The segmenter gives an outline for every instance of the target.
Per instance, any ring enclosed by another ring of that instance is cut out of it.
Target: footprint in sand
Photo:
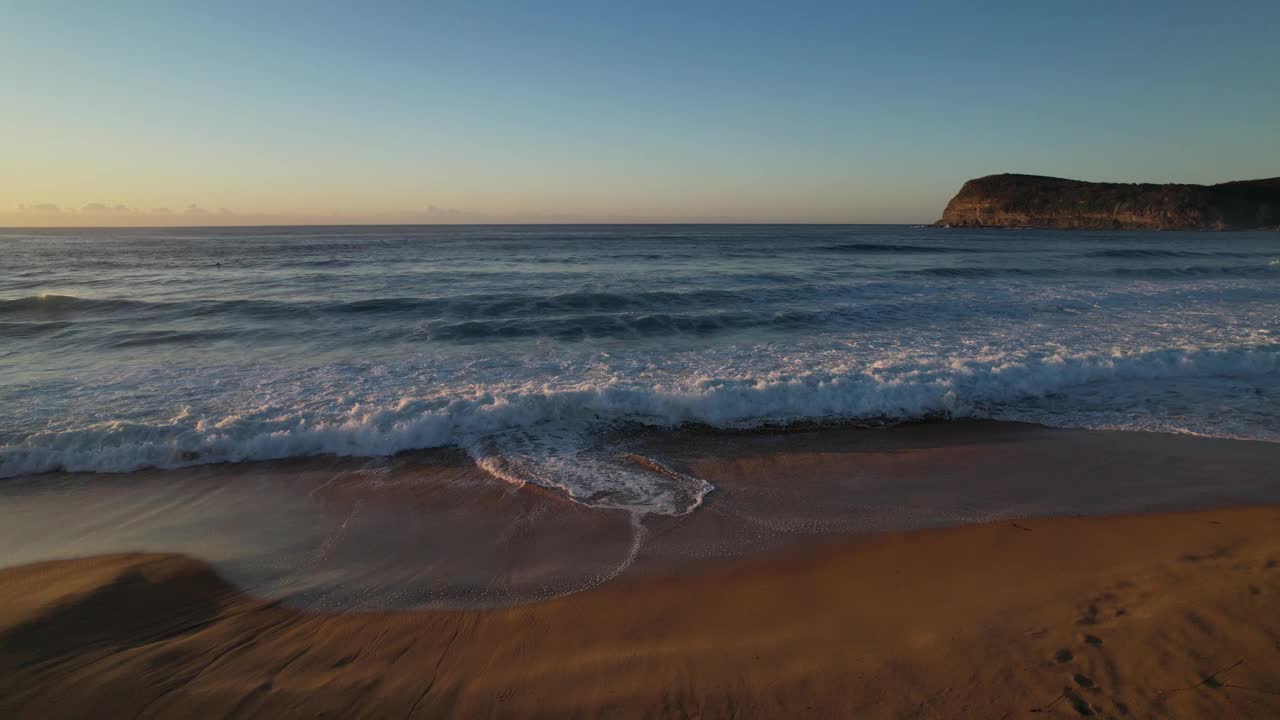
[[[1098,621],[1099,609],[1095,603],[1090,603],[1083,614],[1077,619],[1076,624],[1079,625],[1095,625]]]
[[[1101,709],[1091,704],[1078,694],[1069,685],[1063,689],[1063,695],[1072,708],[1081,716],[1094,716]]]

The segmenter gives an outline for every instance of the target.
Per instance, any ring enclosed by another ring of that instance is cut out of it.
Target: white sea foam
[[[110,471],[313,455],[383,456],[418,448],[461,446],[494,475],[555,488],[581,502],[633,511],[678,514],[695,507],[710,486],[604,440],[629,425],[745,427],[801,421],[967,417],[1030,420],[1054,425],[1171,431],[1280,441],[1280,290],[1273,234],[1184,234],[981,232],[865,227],[701,227],[452,228],[220,230],[195,237],[128,231],[114,237],[79,231],[13,236],[0,232],[13,266],[0,275],[0,477],[63,470]]]
[[[59,470],[116,472],[216,462],[275,459],[309,455],[380,456],[413,449],[449,446],[467,447],[482,466],[501,477],[559,488],[577,500],[596,505],[678,514],[696,506],[709,485],[629,458],[595,441],[602,431],[623,422],[670,427],[693,423],[728,428],[813,420],[870,419],[904,420],[935,417],[1028,417],[1068,425],[1127,426],[1113,411],[1130,404],[1106,405],[1105,397],[1151,381],[1187,381],[1192,390],[1183,403],[1211,400],[1222,382],[1270,381],[1280,376],[1280,345],[1242,347],[1141,350],[1111,353],[949,356],[882,359],[871,363],[831,362],[841,354],[771,360],[772,370],[753,372],[675,372],[637,369],[634,362],[577,369],[568,380],[444,385],[416,395],[408,394],[415,377],[390,367],[375,368],[379,391],[356,397],[336,379],[325,395],[322,383],[304,379],[284,393],[268,384],[265,403],[200,414],[184,409],[164,422],[113,420],[35,432],[0,447],[0,477]],[[1258,426],[1233,435],[1277,440],[1264,412]],[[1162,427],[1157,418],[1145,426],[1180,430],[1173,417]],[[1267,393],[1252,393],[1268,404]]]

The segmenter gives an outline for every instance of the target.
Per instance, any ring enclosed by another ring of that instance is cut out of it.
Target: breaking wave
[[[436,395],[406,395],[379,405],[343,402],[266,405],[229,412],[196,414],[187,409],[164,422],[108,420],[76,428],[33,432],[0,446],[0,477],[60,470],[114,472],[219,462],[277,459],[308,455],[383,456],[409,450],[446,446],[465,447],[493,468],[523,467],[522,477],[563,487],[576,481],[566,471],[617,453],[595,443],[604,431],[626,424],[669,427],[692,424],[737,428],[816,421],[891,420],[968,417],[1002,417],[1026,399],[1071,397],[1072,389],[1099,382],[1218,377],[1238,379],[1280,373],[1280,344],[1218,349],[1157,350],[1106,354],[1044,354],[1027,357],[958,357],[736,376],[684,375],[667,383],[649,384],[622,373],[596,381],[458,387]],[[600,470],[568,493],[582,501],[671,513],[684,512],[702,496],[697,492],[676,492],[668,482],[646,481],[653,469],[630,467],[611,483]],[[557,472],[531,471],[532,457],[558,464]]]
[[[587,505],[677,514],[695,507],[710,486],[648,457],[630,429],[700,424],[721,427],[973,417],[1030,420],[1052,425],[1163,430],[1280,441],[1280,268],[1274,234],[990,231],[888,227],[678,226],[404,227],[2,232],[8,265],[0,275],[0,476],[59,470],[116,471],[327,454],[377,457],[420,448],[459,446],[495,476],[554,487]]]
[[[1227,251],[1199,251],[1183,250],[1120,248],[1094,251],[1086,253],[1085,257],[1117,259],[1179,258],[1228,257],[1251,257],[1250,253]]]
[[[971,248],[951,246],[929,246],[889,243],[863,243],[851,243],[835,244],[827,246],[823,249],[835,252],[863,254],[948,254],[977,252]]]

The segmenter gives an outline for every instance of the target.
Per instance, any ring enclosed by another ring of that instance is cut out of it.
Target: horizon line
[[[68,225],[14,226],[0,225],[1,230],[163,230],[323,227],[539,227],[562,226],[864,226],[931,227],[932,223],[915,222],[907,223],[808,222],[716,222],[712,221],[690,222],[600,222],[571,221],[567,222],[423,223],[306,223],[207,225]]]

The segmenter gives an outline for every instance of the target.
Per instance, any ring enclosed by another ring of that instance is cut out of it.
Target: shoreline
[[[740,431],[635,432],[626,446],[641,458],[715,486],[698,510],[683,516],[639,515],[582,504],[556,490],[528,483],[519,486],[490,476],[461,451],[426,451],[377,460],[325,457],[104,475],[43,475],[0,484],[0,567],[91,555],[138,552],[188,555],[204,561],[249,594],[309,610],[487,608],[528,603],[569,594],[632,575],[694,575],[769,553],[815,546],[845,537],[912,531],[1032,518],[1166,512],[1280,503],[1280,485],[1271,478],[1280,461],[1280,444],[1149,433],[1060,429],[989,421],[949,421],[868,428],[855,425]]]
[[[717,485],[701,509],[686,516],[645,516],[587,507],[547,488],[512,485],[485,475],[462,453],[421,453],[376,464],[318,459],[103,477],[46,478],[0,487],[0,672],[0,717],[646,717],[987,718],[1280,716],[1280,536],[1280,444],[984,422],[952,422],[870,429],[850,427],[743,433],[659,433],[633,439],[651,458]]]
[[[172,555],[120,555],[43,563],[0,571],[0,711],[11,717],[313,716],[321,712],[353,717],[644,717],[653,715],[867,717],[1015,717],[1038,709],[1044,717],[1265,717],[1280,712],[1280,505],[1115,517],[1059,518],[833,539],[824,546],[786,549],[688,575],[649,574],[624,578],[569,596],[505,609],[330,613],[298,610],[247,597],[199,561]]]

